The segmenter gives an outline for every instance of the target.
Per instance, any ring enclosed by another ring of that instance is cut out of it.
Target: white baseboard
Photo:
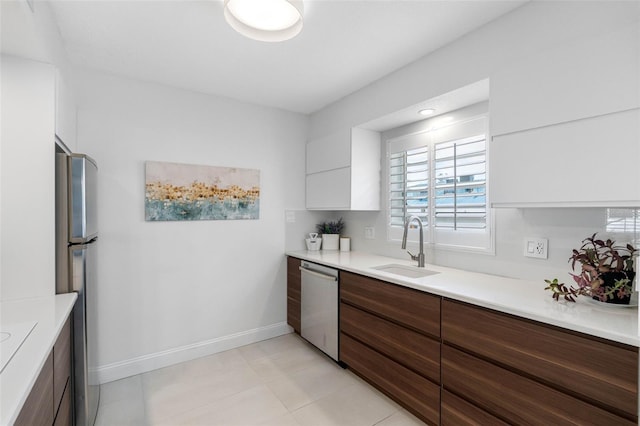
[[[291,333],[292,330],[285,321],[267,326],[241,332],[201,342],[134,358],[98,367],[93,373],[98,383],[102,384],[183,362],[235,348],[260,341]]]

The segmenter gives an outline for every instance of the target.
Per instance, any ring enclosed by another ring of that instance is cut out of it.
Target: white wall
[[[54,71],[52,66],[43,63],[10,56],[1,55],[1,77],[0,108],[1,112],[0,155],[1,162],[0,215],[1,242],[0,273],[0,301],[24,298],[49,296],[55,294],[54,152]]]
[[[79,99],[78,150],[96,158],[99,168],[99,266],[98,315],[100,380],[104,382],[161,366],[287,332],[286,319],[285,209],[304,209],[304,149],[308,123],[306,116],[156,85],[80,71],[76,82]],[[171,222],[144,222],[144,164],[146,160],[260,169],[261,200],[259,220]]]
[[[492,76],[532,55],[544,57],[544,52],[563,44],[570,44],[576,40],[615,32],[621,27],[638,22],[640,11],[638,1],[532,1],[448,45],[389,75],[311,115],[310,130],[310,140],[345,128],[361,124]],[[529,87],[535,92],[537,81],[532,81]]]
[[[70,79],[71,69],[50,6],[48,2],[33,2],[33,12],[25,0],[0,1],[0,42],[2,74],[1,93],[2,100],[1,149],[1,196],[0,300],[47,296],[55,294],[54,169],[54,153],[56,106],[56,77]]]
[[[531,2],[449,45],[393,73],[312,115],[310,125],[310,138],[316,138],[343,128],[358,125],[486,78],[490,79],[530,57],[535,57],[553,69],[558,46],[580,45],[618,32],[622,28],[633,28],[628,33],[637,34],[640,23],[640,3],[636,2]],[[586,236],[605,230],[606,210],[602,208],[578,209],[494,209],[496,256],[464,253],[442,250],[428,252],[427,260],[434,263],[470,270],[529,279],[558,278],[567,280],[569,268],[567,261],[573,248],[577,247]],[[399,258],[407,258],[399,243],[387,241],[386,212],[377,213],[363,212],[340,213],[346,221],[345,234],[352,237],[352,250],[363,250]],[[523,253],[524,237],[543,237],[549,239],[549,260],[525,258]],[[517,88],[523,97],[529,95],[535,99],[538,88],[545,82],[531,78],[525,85]],[[496,105],[496,99],[490,99],[491,112],[509,113],[509,105]],[[638,240],[638,230],[629,234],[613,236],[620,242]],[[374,226],[376,235],[374,240],[364,240],[364,226]],[[383,173],[386,168],[383,145]],[[627,89],[637,92],[637,84]],[[640,100],[640,92],[635,99],[635,106]],[[491,84],[492,94],[496,88]],[[386,199],[383,187],[382,198]],[[576,58],[579,64],[583,58]]]

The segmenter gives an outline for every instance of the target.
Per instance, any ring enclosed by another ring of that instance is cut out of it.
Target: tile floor
[[[318,350],[294,333],[102,385],[100,406],[95,426],[159,425],[282,426],[372,426],[414,426],[423,424],[415,417],[349,371],[341,368]]]

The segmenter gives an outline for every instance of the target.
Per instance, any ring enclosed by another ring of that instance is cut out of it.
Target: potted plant
[[[324,250],[339,250],[339,240],[340,234],[344,227],[344,223],[341,217],[338,221],[330,221],[321,223],[316,225],[317,232],[322,235],[322,242]]]
[[[577,296],[583,295],[602,302],[617,304],[629,304],[632,293],[632,283],[635,276],[634,265],[634,256],[637,251],[632,245],[626,243],[626,246],[618,245],[611,239],[604,240],[596,238],[597,233],[583,240],[580,249],[574,249],[569,261],[573,271],[579,273],[570,273],[578,287],[567,287],[564,283],[560,283],[557,279],[544,281],[549,285],[544,289],[552,290],[552,296],[556,301],[561,297],[565,300],[574,302]],[[578,264],[580,269],[576,271]]]

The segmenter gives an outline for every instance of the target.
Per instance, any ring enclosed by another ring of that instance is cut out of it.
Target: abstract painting
[[[260,189],[260,171],[256,169],[248,169],[147,161],[145,165],[145,220],[150,221],[220,220],[259,219]]]

